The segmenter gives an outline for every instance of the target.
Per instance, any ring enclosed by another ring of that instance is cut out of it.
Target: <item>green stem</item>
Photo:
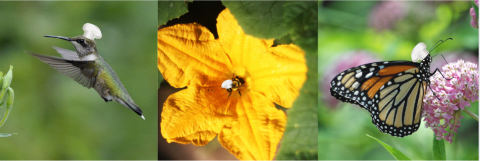
[[[475,114],[466,108],[465,107],[462,111],[468,115],[473,118],[477,121],[479,121],[479,117]]]
[[[3,125],[7,119],[12,107],[13,107],[14,93],[13,89],[10,87],[8,87],[6,96],[6,100],[1,100],[3,101],[0,105],[3,106],[5,104],[7,108],[6,109],[5,114],[1,121],[0,122],[0,127],[3,126]]]

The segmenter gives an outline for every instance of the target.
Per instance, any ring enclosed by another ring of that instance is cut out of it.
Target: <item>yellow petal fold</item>
[[[271,160],[274,158],[277,147],[285,129],[286,119],[284,112],[275,108],[274,104],[261,94],[251,91],[249,95],[242,96],[236,107],[237,115],[237,119],[233,120],[231,124],[227,124],[220,134],[218,138],[221,144],[239,159],[244,160]]]
[[[164,104],[161,116],[161,122],[160,126],[163,137],[169,142],[176,142],[185,144],[192,143],[197,146],[201,146],[205,145],[217,135],[225,125],[230,122],[236,114],[235,107],[237,103],[237,99],[227,99],[228,93],[225,89],[217,88],[206,88],[199,86],[190,86],[186,89],[180,91],[169,96]]]
[[[306,74],[308,69],[307,67],[304,53],[298,46],[290,44],[291,45],[279,45],[270,49],[265,54],[256,56],[253,61],[260,61],[263,63],[259,63],[254,66],[250,66],[249,68],[253,68],[250,73],[253,81],[250,88],[266,96],[270,100],[284,107],[290,108],[300,93],[299,92],[307,78]]]
[[[248,82],[251,87],[248,89],[257,91],[263,94],[272,101],[284,107],[290,107],[298,96],[301,88],[306,80],[307,67],[304,53],[297,45],[279,45],[272,48],[273,40],[268,40],[258,39],[249,35],[245,35],[241,27],[239,26],[237,21],[227,8],[221,13],[217,19],[217,28],[219,35],[219,40],[222,47],[231,59],[235,72],[242,76],[248,75],[252,77],[246,79],[254,82]]]
[[[228,92],[220,87],[211,89],[198,86],[190,86],[186,89],[180,91],[169,96],[163,105],[162,116],[162,121],[160,125],[161,132],[164,138],[169,142],[176,142],[185,144],[192,143],[198,146],[206,145],[211,140],[220,132],[224,125],[230,122],[236,114],[235,107],[237,103],[237,99],[227,99]]]
[[[222,46],[223,50],[227,53],[235,67],[240,66],[244,66],[246,67],[257,64],[261,63],[263,62],[253,61],[252,58],[253,56],[263,54],[273,45],[273,39],[269,40],[259,39],[245,34],[241,27],[239,26],[237,21],[228,9],[226,9],[220,13],[217,19],[217,29],[219,36],[219,41]]]
[[[191,84],[206,86],[211,85],[212,80],[220,79],[231,78],[231,75],[228,75],[223,71],[231,67],[230,61],[208,29],[198,24],[180,24],[158,30],[158,51],[157,55],[158,67],[164,78],[175,88],[181,88]]]

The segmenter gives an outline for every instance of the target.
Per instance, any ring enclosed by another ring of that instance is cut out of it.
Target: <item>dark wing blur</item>
[[[90,61],[70,60],[66,60],[61,58],[42,55],[37,54],[29,52],[26,52],[36,57],[61,73],[73,79],[85,87],[90,88],[95,84],[96,80],[96,76],[99,72],[95,70],[95,61]]]

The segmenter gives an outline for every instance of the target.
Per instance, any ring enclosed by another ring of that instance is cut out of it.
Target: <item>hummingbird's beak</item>
[[[70,38],[66,37],[59,36],[45,35],[44,37],[58,38],[61,39],[65,40],[70,41]]]

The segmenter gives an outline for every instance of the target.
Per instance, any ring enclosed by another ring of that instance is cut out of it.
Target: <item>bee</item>
[[[233,91],[237,90],[241,97],[241,92],[237,89],[245,83],[244,79],[240,78],[237,76],[233,75],[232,79],[226,80],[222,83],[221,87],[225,89],[230,93],[228,97],[232,94]]]

